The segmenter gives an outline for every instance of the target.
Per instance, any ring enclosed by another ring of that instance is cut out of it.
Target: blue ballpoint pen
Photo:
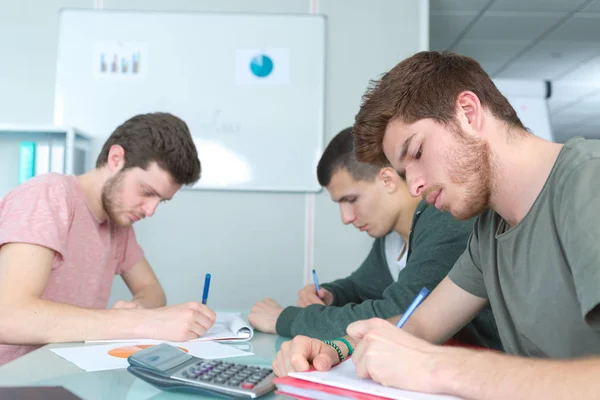
[[[202,304],[206,305],[209,291],[211,276],[211,274],[207,273],[205,277],[205,281],[204,286],[202,300]]]
[[[317,277],[316,271],[317,270],[313,269],[312,270],[313,279],[317,294],[318,296],[318,290],[319,292],[320,288]]]
[[[416,309],[427,296],[431,292],[427,288],[423,287],[399,320],[396,326],[402,328],[407,321]]]

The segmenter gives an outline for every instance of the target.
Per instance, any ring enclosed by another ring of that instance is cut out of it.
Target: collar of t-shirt
[[[384,244],[386,260],[390,273],[395,283],[397,281],[399,273],[406,265],[406,261],[408,252],[405,248],[406,244],[398,232],[393,231],[384,237]]]

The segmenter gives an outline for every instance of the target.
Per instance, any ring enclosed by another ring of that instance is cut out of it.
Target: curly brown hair
[[[136,167],[146,169],[151,162],[156,162],[158,166],[170,173],[173,179],[177,184],[184,185],[193,184],[200,179],[201,166],[197,151],[190,132],[185,122],[174,115],[167,113],[149,113],[135,116],[126,121],[116,129],[106,141],[97,159],[96,167],[101,167],[106,164],[111,146],[116,145],[122,146],[125,151],[125,162],[124,169]]]

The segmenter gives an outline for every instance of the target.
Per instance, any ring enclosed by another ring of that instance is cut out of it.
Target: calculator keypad
[[[226,362],[215,360],[203,360],[181,371],[181,376],[188,379],[208,383],[251,390],[265,378],[272,373],[272,369],[240,364]]]

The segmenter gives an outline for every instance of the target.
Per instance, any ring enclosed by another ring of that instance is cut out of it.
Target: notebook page
[[[431,394],[407,391],[383,386],[369,379],[365,379],[359,378],[356,374],[354,365],[350,359],[327,371],[295,372],[289,374],[289,376],[322,384],[360,392],[384,397],[392,399],[407,400],[458,400],[458,398],[453,396]]]

